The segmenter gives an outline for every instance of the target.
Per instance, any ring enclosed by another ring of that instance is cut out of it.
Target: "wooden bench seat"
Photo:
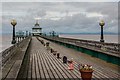
[[[8,59],[10,60],[6,62],[6,63],[2,68],[2,72],[3,76],[2,74],[2,80],[8,80],[9,79],[16,80],[17,77],[22,64],[24,57],[26,51],[29,45],[30,39],[28,39],[24,41],[24,45],[22,44],[20,45],[21,49],[19,49],[16,53],[15,52],[13,56],[10,57],[12,58]],[[25,43],[26,43],[26,44],[25,45]]]

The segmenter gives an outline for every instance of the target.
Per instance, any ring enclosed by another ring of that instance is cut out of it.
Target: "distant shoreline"
[[[80,34],[82,33],[61,33],[58,35],[65,35],[63,34],[68,35],[101,35],[99,34],[86,33],[84,34],[85,33]],[[119,35],[117,34],[103,34],[106,35]]]
[[[58,33],[61,34],[68,34],[73,35],[71,34],[76,35],[100,35],[102,33]],[[104,33],[104,35],[118,35],[118,33]]]
[[[100,34],[80,34],[76,33],[78,34],[74,33],[75,34],[71,33],[63,33],[58,35],[60,36],[58,37],[70,38],[75,39],[88,40],[96,41],[100,41]],[[0,51],[1,51],[11,46],[12,34],[4,34],[0,35],[0,39],[1,39],[0,43],[1,47],[0,45],[1,50]],[[104,39],[106,43],[119,43],[118,36],[120,35],[114,34],[104,34]]]
[[[59,35],[65,35],[63,34],[68,35],[100,35],[100,33],[56,33]],[[104,33],[104,35],[120,35],[120,34],[116,33]],[[3,33],[1,34],[0,32],[0,35],[12,35],[12,33]],[[48,35],[50,34],[48,33],[47,33]]]
[[[78,39],[85,40],[89,40],[92,41],[90,40],[95,41],[100,41],[100,36],[102,35],[96,34],[62,34],[58,36],[61,37],[67,38]],[[119,35],[105,34],[104,37],[105,42],[108,43],[118,43],[119,41],[118,42],[118,37]]]

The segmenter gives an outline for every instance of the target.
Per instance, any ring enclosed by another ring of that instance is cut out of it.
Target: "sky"
[[[49,2],[46,0],[39,2],[36,0],[32,0],[28,2],[27,0],[16,0],[16,2],[12,2],[12,0],[2,0],[2,10],[0,11],[0,15],[2,18],[2,20],[0,19],[2,23],[2,33],[12,33],[12,26],[10,23],[12,19],[16,19],[17,23],[16,27],[16,31],[22,30],[26,31],[25,30],[31,31],[31,30],[34,25],[36,21],[35,18],[40,18],[39,23],[43,30],[41,31],[46,32],[55,31],[59,33],[100,33],[100,28],[99,24],[100,20],[104,20],[105,21],[104,32],[107,33],[118,33],[118,0],[104,0],[104,3],[103,0],[94,0],[87,2],[87,0],[85,0],[80,2],[77,0],[73,2],[72,1],[72,0],[68,2],[68,0],[66,0],[66,2],[62,0],[60,2],[55,0],[50,0]]]

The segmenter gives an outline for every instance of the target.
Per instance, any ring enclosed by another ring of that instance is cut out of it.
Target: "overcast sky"
[[[99,1],[97,2],[13,2],[3,2],[6,1],[11,1],[9,0],[4,0],[2,3],[2,12],[1,11],[2,15],[2,32],[7,33],[13,32],[12,31],[12,27],[10,23],[11,19],[16,19],[18,24],[16,26],[16,31],[21,30],[31,30],[35,23],[35,19],[33,18],[40,18],[39,22],[41,27],[43,28],[43,32],[49,32],[53,30],[60,33],[60,32],[65,33],[100,33],[100,29],[99,22],[101,19],[105,21],[104,32],[117,33],[118,31],[118,4],[117,2],[106,2],[108,1],[114,1],[112,0],[104,0],[105,2],[98,2],[101,1],[103,0],[97,0]],[[57,1],[55,0],[54,0],[52,1]],[[21,0],[17,0],[19,1]],[[119,0],[115,0],[117,1]]]

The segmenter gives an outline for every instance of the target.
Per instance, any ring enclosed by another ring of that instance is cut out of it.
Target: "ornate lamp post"
[[[49,32],[50,36],[51,36],[51,34],[53,33]]]
[[[10,43],[15,44],[16,43],[15,36],[15,25],[17,24],[16,20],[13,19],[11,22],[11,23],[13,26],[13,33],[12,42]]]
[[[52,37],[56,36],[55,35],[55,31],[52,31]]]
[[[26,37],[28,37],[28,31],[26,31]]]
[[[100,42],[104,42],[103,30],[103,25],[104,27],[105,23],[102,19],[99,23],[99,24],[101,27],[101,38]]]

